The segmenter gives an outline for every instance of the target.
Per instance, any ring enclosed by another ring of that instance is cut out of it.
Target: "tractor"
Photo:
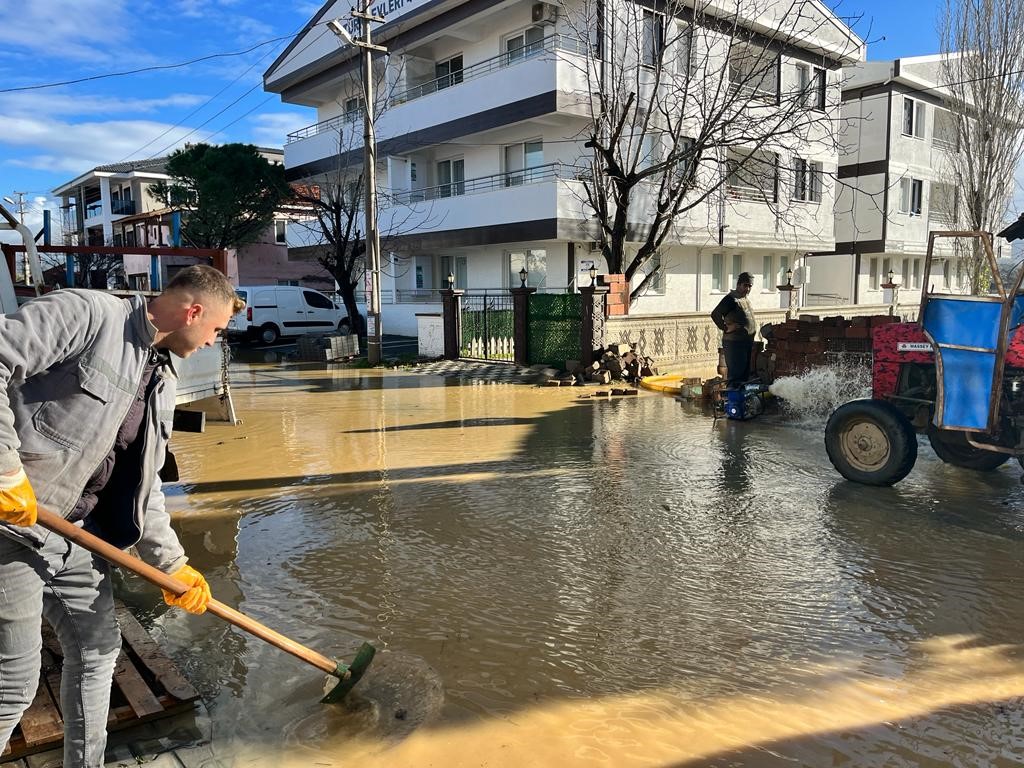
[[[872,341],[872,397],[847,402],[832,412],[825,429],[826,452],[835,468],[846,479],[873,486],[890,486],[907,476],[917,460],[918,448],[916,433],[925,433],[938,458],[949,464],[978,471],[992,471],[1014,457],[1024,465],[1024,359],[1024,270],[1020,270],[1009,290],[1003,285],[992,249],[992,235],[982,232],[931,232],[929,238],[924,274],[930,275],[936,241],[945,238],[974,239],[987,258],[992,277],[991,291],[983,295],[964,295],[938,292],[925,284],[917,322],[888,324],[875,329]],[[1015,239],[1014,224],[999,235]]]

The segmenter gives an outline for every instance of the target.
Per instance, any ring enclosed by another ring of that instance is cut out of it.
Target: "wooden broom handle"
[[[164,590],[180,596],[190,588],[180,581],[105,541],[49,511],[39,508],[37,523],[43,527],[102,557],[110,562],[134,573]],[[292,640],[219,601],[212,599],[207,603],[207,611],[329,674],[337,676],[338,662]]]

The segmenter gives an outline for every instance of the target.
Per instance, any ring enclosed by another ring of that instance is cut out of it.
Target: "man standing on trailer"
[[[36,524],[37,503],[121,548],[136,547],[144,560],[191,587],[181,597],[165,592],[164,601],[194,613],[204,613],[211,594],[205,579],[189,565],[166,511],[159,476],[171,431],[177,382],[173,356],[184,357],[214,343],[240,305],[225,275],[208,266],[193,266],[178,272],[162,294],[148,301],[139,295],[125,300],[100,291],[71,289],[48,293],[0,319],[0,750],[33,700],[40,673],[41,619],[44,615],[56,632],[64,654],[61,691],[65,768],[99,768],[103,765],[111,684],[121,640],[115,614],[108,565],[96,556]]]

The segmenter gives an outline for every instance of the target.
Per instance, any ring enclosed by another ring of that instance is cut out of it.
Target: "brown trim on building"
[[[884,160],[885,166],[883,185],[881,240],[884,249],[884,243],[887,239],[887,232],[889,213],[889,190],[891,177],[888,166],[892,156],[892,129],[893,107],[893,94],[890,88],[887,101],[886,118],[886,140]]]
[[[558,91],[541,94],[426,128],[381,141],[377,146],[378,157],[407,153],[423,147],[438,144],[475,133],[512,124],[557,111]],[[362,162],[362,147],[312,162],[286,169],[286,180],[297,181]]]
[[[880,240],[862,241],[853,241],[837,242],[834,251],[829,254],[819,253],[813,255],[839,255],[883,253],[885,250],[885,239]]]
[[[387,238],[385,249],[409,251],[431,251],[440,249],[535,241],[554,240],[558,238],[559,219],[546,219],[432,232],[403,235]]]

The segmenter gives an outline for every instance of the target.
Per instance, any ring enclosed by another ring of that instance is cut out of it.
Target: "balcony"
[[[456,73],[408,88],[393,95],[389,107],[378,117],[375,128],[382,155],[389,152],[386,141],[400,137],[410,137],[401,143],[400,153],[418,147],[416,133],[447,123],[452,134],[437,141],[444,141],[479,130],[469,120],[463,133],[457,123],[464,119],[551,93],[551,107],[534,103],[534,112],[519,119],[525,119],[544,113],[559,111],[582,115],[584,95],[574,99],[570,94],[586,94],[588,90],[584,65],[569,58],[579,55],[579,45],[566,36],[552,35],[532,46],[502,54],[471,65]],[[338,132],[354,118],[344,115],[293,132],[285,146],[285,165],[289,170],[338,155]],[[495,118],[515,121],[512,114]]]
[[[461,70],[415,86],[392,96],[390,102],[393,107],[480,77],[539,56],[545,52],[562,51],[578,54],[584,54],[588,51],[586,44],[577,39],[558,34],[553,34],[541,40],[466,67]]]
[[[552,163],[541,166],[506,172],[409,191],[392,192],[381,205],[407,205],[487,192],[537,183],[562,178],[576,178],[578,174],[576,168],[560,163]]]
[[[117,216],[121,216],[134,215],[137,211],[137,207],[135,201],[131,199],[115,199],[111,201],[111,207],[112,215]]]

